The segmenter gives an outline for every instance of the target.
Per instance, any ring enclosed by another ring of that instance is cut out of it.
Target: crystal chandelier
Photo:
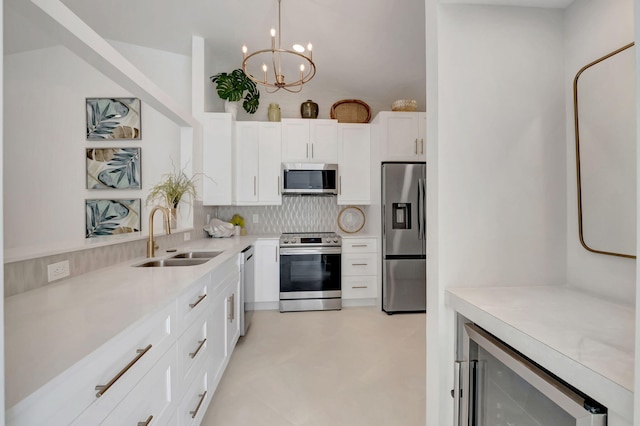
[[[271,28],[271,48],[260,50],[248,54],[246,44],[242,48],[243,56],[242,69],[249,78],[257,84],[265,86],[267,93],[273,93],[281,89],[294,93],[300,92],[303,85],[312,79],[317,71],[312,58],[312,44],[308,44],[306,49],[301,45],[297,44],[293,46],[293,50],[281,48],[281,0],[278,0],[278,40],[276,48],[276,30]],[[286,81],[283,69],[295,76],[299,73],[299,77],[293,81]],[[261,61],[262,79],[255,77],[260,74],[258,65]]]

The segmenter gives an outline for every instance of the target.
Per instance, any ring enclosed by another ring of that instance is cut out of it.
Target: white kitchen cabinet
[[[212,283],[214,287],[207,330],[209,359],[207,363],[208,388],[214,391],[221,378],[238,339],[240,330],[238,317],[240,302],[238,295],[240,282],[239,266],[237,262],[233,265],[229,265],[212,278]]]
[[[347,301],[350,300],[357,300],[364,303],[358,304],[374,304],[378,294],[378,265],[377,242],[376,238],[343,238],[342,253],[342,298]]]
[[[228,113],[203,113],[203,151],[202,155],[203,185],[203,205],[232,205],[232,144],[234,129],[232,116]]]
[[[377,133],[380,139],[380,149],[381,161],[426,161],[426,113],[422,112],[390,112],[387,111],[378,113],[373,122],[373,126],[378,126]]]
[[[371,166],[370,161],[371,133],[369,124],[355,124],[339,123],[338,128],[338,166],[339,175],[337,205],[367,205],[371,203]]]
[[[187,384],[191,382],[202,366],[202,360],[208,358],[208,350],[210,346],[209,325],[211,321],[207,313],[203,313],[183,334],[178,341],[179,381],[180,389],[184,390]]]
[[[280,205],[282,201],[280,190],[281,160],[281,123],[261,122],[237,122],[236,127],[236,139],[234,145],[234,162],[235,166],[234,179],[234,197],[233,204],[238,205]]]
[[[321,119],[282,119],[282,162],[303,162],[330,163],[334,164],[338,162],[337,131],[337,120]]]
[[[209,368],[205,367],[194,380],[187,389],[179,406],[178,411],[178,424],[182,426],[199,425],[211,400],[213,392],[209,387]]]
[[[172,327],[176,319],[175,301],[160,313],[146,321],[134,330],[121,336],[89,357],[74,366],[74,372],[69,375],[70,379],[58,391],[60,395],[64,395],[65,402],[58,407],[58,412],[46,417],[46,420],[23,418],[14,424],[71,424],[76,425],[99,424],[118,407],[122,405],[122,415],[126,417],[135,401],[129,401],[130,395],[133,399],[138,393],[137,387],[141,386],[146,389],[150,380],[153,384],[162,379],[148,375],[155,375],[153,367],[164,354],[174,346],[176,333]],[[44,406],[33,410],[33,415],[46,414],[46,406],[55,402],[42,400]],[[166,362],[175,366],[175,353],[172,359]],[[101,386],[102,390],[96,390],[97,386]],[[163,405],[158,401],[155,406]],[[82,411],[83,406],[87,409]]]
[[[227,340],[226,338],[227,357],[230,357],[240,335],[240,329],[239,312],[240,306],[239,304],[240,300],[239,287],[237,283],[236,283],[227,287],[226,298],[227,309],[226,314],[226,323],[227,327],[226,332]]]
[[[112,426],[144,424],[165,425],[177,409],[176,375],[177,365],[176,349],[172,347],[155,365],[126,397],[100,424],[106,426]]]
[[[7,425],[39,424],[56,425],[113,425],[146,423],[152,425],[199,424],[228,362],[239,337],[240,281],[238,257],[234,256],[218,265],[184,288],[155,313],[150,313],[137,323],[111,338],[104,344],[10,409],[6,419]],[[158,271],[158,275],[171,273],[167,271]]]
[[[211,297],[210,298],[209,292],[212,286],[210,274],[207,274],[189,287],[177,300],[177,315],[178,323],[181,328],[178,332],[180,336],[193,322],[197,318],[204,312],[208,310]]]
[[[256,308],[277,309],[279,301],[280,266],[279,251],[279,238],[271,239],[259,239],[254,243],[256,262],[255,266],[258,273],[256,273],[255,294]]]

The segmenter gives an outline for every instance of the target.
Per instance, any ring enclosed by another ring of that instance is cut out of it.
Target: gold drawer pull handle
[[[198,341],[199,345],[194,353],[189,353],[190,358],[192,359],[196,357],[198,353],[201,349],[206,341],[206,337],[204,340]]]
[[[143,422],[139,422],[138,421],[137,426],[148,426],[152,419],[153,419],[153,415],[151,415],[146,419],[147,420]]]
[[[195,303],[193,303],[189,304],[189,307],[193,309],[194,308],[207,297],[207,294],[203,294],[205,295],[201,295]]]
[[[352,244],[352,246],[353,248],[358,247],[366,247],[369,245],[365,244]]]
[[[352,263],[352,266],[366,266],[369,264],[367,263]]]
[[[359,289],[368,288],[368,286],[352,286],[353,289]]]
[[[191,417],[194,418],[195,418],[206,396],[207,392],[208,391],[204,391],[204,393],[200,395],[199,394],[200,399],[194,411],[190,411]]]
[[[137,350],[138,355],[130,362],[115,376],[105,385],[99,385],[95,386],[95,390],[97,390],[96,397],[99,398],[121,377],[144,355],[152,348],[152,344],[149,344],[146,348]]]

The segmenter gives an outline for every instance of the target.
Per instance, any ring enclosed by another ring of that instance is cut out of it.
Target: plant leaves
[[[229,73],[222,72],[210,77],[213,84],[216,84],[216,90],[220,98],[232,102],[240,101],[244,98],[243,107],[247,113],[253,114],[257,111],[259,104],[259,98],[260,94],[255,83],[246,75],[242,69],[237,69]]]

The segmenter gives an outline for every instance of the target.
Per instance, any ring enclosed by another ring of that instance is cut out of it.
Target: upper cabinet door
[[[282,119],[281,125],[282,127],[282,162],[308,162],[310,157],[309,128],[309,120],[305,119]]]
[[[278,205],[282,203],[280,192],[281,155],[281,130],[280,123],[260,122],[236,122],[236,138],[234,146],[234,205]]]
[[[379,121],[381,128],[381,156],[382,161],[426,161],[426,140],[424,136],[424,130],[426,126],[425,114],[416,112],[381,112],[379,115]],[[421,128],[423,131],[421,135]]]
[[[258,201],[258,181],[259,167],[258,163],[259,149],[259,124],[256,122],[236,122],[236,136],[234,154],[235,159],[234,204],[250,204]]]
[[[232,131],[233,122],[230,113],[204,113],[203,118],[203,172],[205,176],[203,180],[203,205],[231,205],[232,199]]]
[[[339,180],[339,190],[337,200],[338,205],[356,204],[357,205],[366,205],[371,203],[371,178],[370,151],[371,141],[369,124],[338,124],[338,140],[339,158],[338,162]]]
[[[321,119],[282,119],[282,162],[291,162],[337,163],[338,159],[337,148],[337,120]]]
[[[311,144],[310,151],[310,161],[321,163],[329,163],[336,164],[338,161],[338,148],[337,144],[338,132],[337,120],[316,119],[310,121],[310,135],[309,139]]]
[[[280,191],[281,167],[281,124],[276,122],[261,122],[259,125],[259,150],[258,168],[259,172],[258,187],[258,191],[260,204],[278,205],[282,204],[282,199]]]

